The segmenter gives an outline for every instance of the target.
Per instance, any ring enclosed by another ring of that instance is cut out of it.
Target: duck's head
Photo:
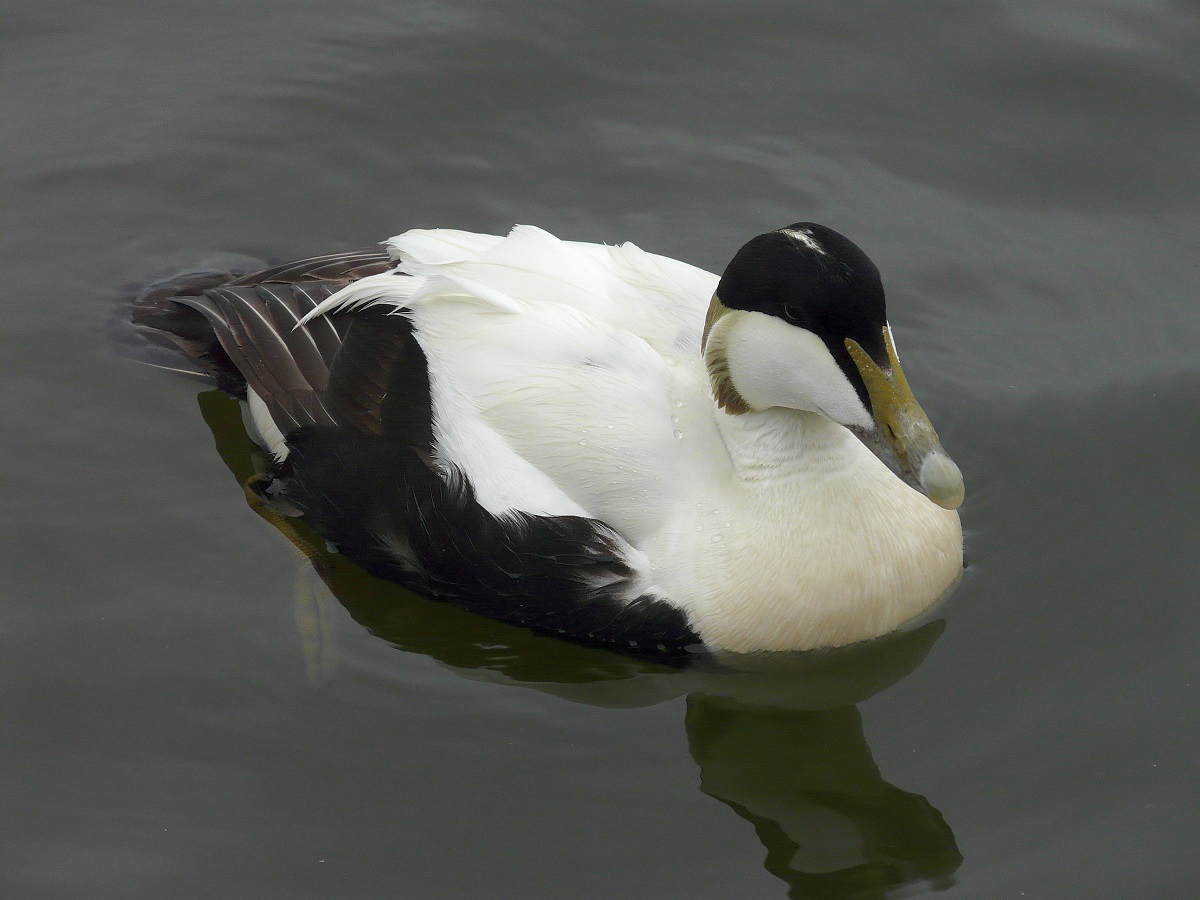
[[[944,450],[930,421],[913,396],[899,362],[887,320],[884,293],[878,269],[858,246],[831,229],[812,223],[799,223],[756,237],[743,246],[725,270],[711,304],[704,330],[703,346],[716,401],[727,413],[737,415],[779,407],[818,413],[846,427],[862,440],[897,476],[944,508],[957,509],[965,494],[961,472]]]

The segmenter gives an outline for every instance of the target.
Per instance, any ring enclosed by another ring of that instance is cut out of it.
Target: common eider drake
[[[193,273],[156,286],[134,301],[133,321],[169,339],[242,403],[247,430],[270,460],[254,491],[279,514],[296,517],[368,571],[488,616],[583,642],[636,651],[783,651],[835,646],[883,635],[922,613],[954,585],[962,570],[962,478],[909,389],[894,348],[879,271],[858,246],[826,226],[801,222],[754,238],[739,250],[721,277],[635,247],[565,242],[536,227],[518,226],[506,237],[447,230],[409,230],[376,249],[316,257],[249,274]]]

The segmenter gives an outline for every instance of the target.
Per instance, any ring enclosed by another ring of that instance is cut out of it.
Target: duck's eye
[[[801,306],[791,304],[783,304],[782,311],[784,318],[793,323],[801,323],[805,318],[804,312]]]

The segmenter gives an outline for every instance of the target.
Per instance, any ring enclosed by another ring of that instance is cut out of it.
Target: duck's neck
[[[819,414],[781,408],[771,409],[739,415],[717,414],[717,426],[729,454],[735,479],[747,490],[778,490],[782,483],[799,478],[819,478],[844,469],[861,457],[856,451],[859,443],[848,430]]]

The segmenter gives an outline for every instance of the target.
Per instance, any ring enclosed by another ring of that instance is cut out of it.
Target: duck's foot
[[[261,517],[282,533],[303,556],[307,558],[324,581],[331,569],[331,553],[325,546],[319,546],[301,533],[292,519],[280,513],[263,495],[265,488],[273,481],[270,477],[260,472],[244,480],[242,487],[249,506]]]
[[[337,658],[334,622],[334,610],[329,591],[318,586],[311,573],[302,568],[297,574],[294,609],[296,625],[301,639],[307,679],[312,686],[317,687],[329,681],[336,670]],[[313,542],[300,531],[292,519],[280,513],[262,494],[273,479],[262,473],[257,473],[244,480],[242,486],[249,507],[284,535],[307,560],[326,588],[333,569],[333,552]]]

